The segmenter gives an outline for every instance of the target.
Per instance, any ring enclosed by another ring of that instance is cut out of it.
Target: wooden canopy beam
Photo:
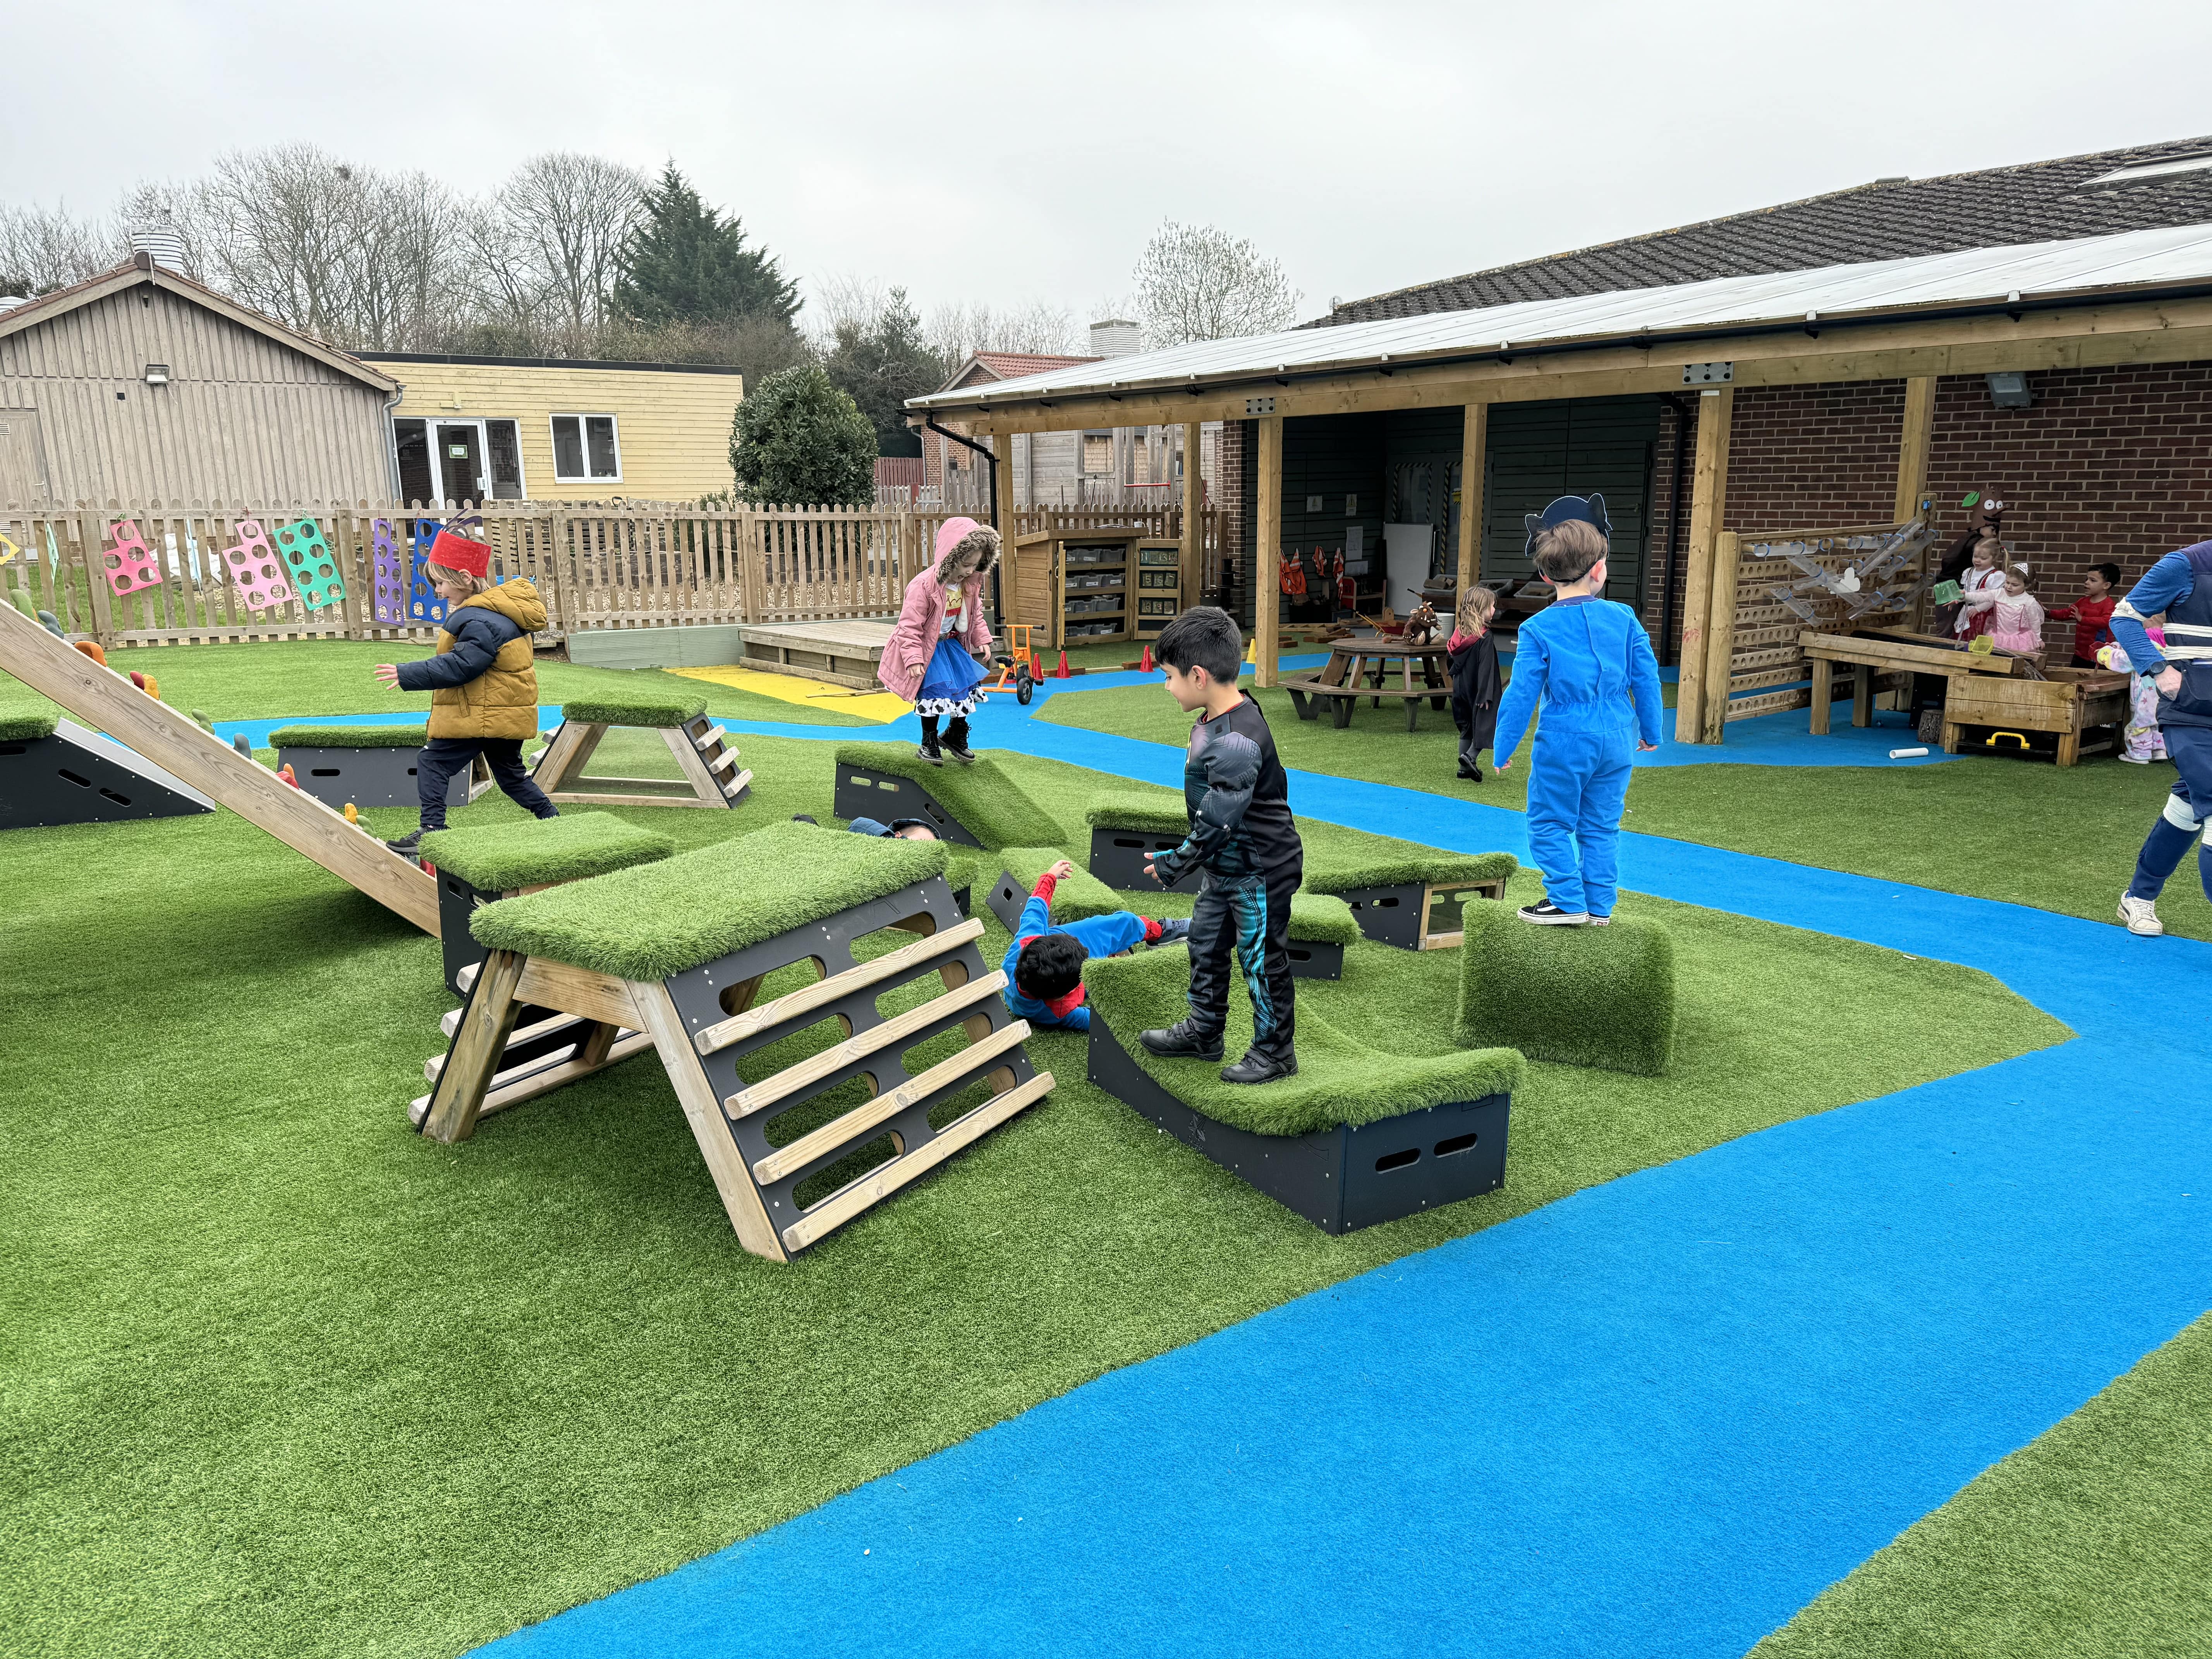
[[[1259,418],[1256,475],[1254,652],[1256,684],[1264,689],[1276,684],[1279,634],[1284,417],[1274,416]]]

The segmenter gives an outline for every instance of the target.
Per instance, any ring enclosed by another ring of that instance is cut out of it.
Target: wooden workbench
[[[1871,630],[1844,634],[1806,629],[1798,637],[1811,672],[1810,732],[1817,736],[1829,733],[1833,672],[1838,664],[1860,671],[1854,675],[1852,725],[1863,728],[1870,725],[1875,678],[1883,672],[1939,674],[1954,682],[1972,677],[2001,678],[2014,675],[2023,658],[2002,652],[1979,656],[1929,636],[1915,636],[1899,630]]]

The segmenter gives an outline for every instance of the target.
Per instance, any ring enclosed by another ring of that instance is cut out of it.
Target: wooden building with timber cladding
[[[1731,656],[1731,627],[1714,623],[1716,587],[1730,604],[1738,572],[1720,556],[1773,532],[1890,526],[1928,506],[1944,541],[1965,525],[1966,491],[1993,490],[2009,502],[2005,536],[2050,605],[2070,598],[2087,564],[2115,558],[2130,580],[2161,552],[2212,535],[2212,138],[1935,180],[1899,181],[1339,307],[1327,325],[1185,346],[913,400],[909,409],[999,435],[1148,422],[1224,420],[1222,489],[1237,579],[1224,598],[1261,638],[1264,678],[1280,621],[1277,580],[1285,553],[1427,538],[1432,568],[1454,583],[1524,578],[1522,515],[1560,493],[1603,491],[1615,522],[1611,596],[1639,608],[1663,660],[1680,664],[1680,735],[1717,741],[1729,717],[1787,704]]]
[[[260,314],[139,252],[131,262],[86,282],[0,311],[0,504],[38,508],[114,500],[323,503],[386,497],[392,489],[384,447],[385,407],[399,392],[396,380],[333,346]]]

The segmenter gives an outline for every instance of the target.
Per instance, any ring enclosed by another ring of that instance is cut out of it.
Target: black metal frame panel
[[[863,816],[887,822],[898,817],[913,817],[929,823],[940,840],[979,848],[983,845],[921,783],[865,766],[840,763],[836,768],[832,809],[837,817],[848,820]]]
[[[1419,950],[1421,945],[1422,905],[1425,885],[1417,883],[1344,889],[1335,895],[1349,904],[1364,935],[1369,939],[1407,950]]]
[[[1114,890],[1143,893],[1161,891],[1164,884],[1145,873],[1145,866],[1156,853],[1171,850],[1182,844],[1184,836],[1096,824],[1091,828],[1088,872]]]
[[[1504,1179],[1510,1097],[1498,1094],[1471,1102],[1449,1103],[1364,1125],[1343,1126],[1297,1136],[1263,1136],[1221,1123],[1182,1103],[1137,1065],[1094,1008],[1089,1029],[1088,1076],[1146,1119],[1327,1232],[1339,1235],[1499,1189]]]
[[[416,762],[420,749],[285,746],[278,750],[278,765],[292,764],[295,780],[303,791],[336,809],[350,803],[359,807],[413,807],[419,804]],[[446,804],[450,810],[466,806],[473,798],[472,783],[479,769],[484,769],[483,784],[489,785],[489,771],[480,757],[449,778]]]
[[[0,830],[155,819],[212,811],[215,805],[207,798],[112,739],[62,720],[52,735],[37,738],[0,741]]]

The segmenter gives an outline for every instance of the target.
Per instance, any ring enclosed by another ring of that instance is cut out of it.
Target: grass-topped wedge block
[[[417,758],[427,738],[425,726],[301,725],[280,728],[270,734],[267,744],[276,751],[278,767],[289,764],[301,789],[332,807],[412,807],[418,805]],[[445,803],[450,810],[468,805],[493,786],[489,765],[481,755],[449,777]]]
[[[517,1103],[649,1045],[658,1052],[743,1249],[769,1260],[787,1261],[1050,1091],[1053,1077],[1035,1072],[1022,1048],[1030,1029],[1004,1006],[1005,977],[981,958],[981,921],[960,916],[946,882],[944,844],[863,836],[792,821],[653,863],[494,903],[475,912],[471,931],[487,951],[421,1121],[425,1133],[447,1142],[466,1139],[483,1114]],[[524,1006],[582,1021],[571,1056],[518,1078],[500,1073],[500,1056]]]
[[[940,839],[986,848],[1058,845],[1067,831],[987,754],[967,766],[948,760],[943,766],[930,766],[905,744],[848,742],[836,746],[833,811],[842,819],[866,817],[887,822],[903,817],[927,822]]]
[[[739,754],[726,731],[704,713],[704,699],[649,698],[629,701],[601,698],[563,703],[562,724],[538,758],[532,775],[556,804],[725,808],[738,806],[750,788],[753,774],[739,766]],[[617,775],[592,768],[594,759],[634,769],[658,766],[658,775]]]
[[[1447,949],[1460,943],[1462,917],[1469,899],[1503,900],[1505,884],[1518,866],[1510,853],[1463,854],[1414,848],[1403,854],[1368,856],[1309,852],[1303,884],[1305,890],[1334,895],[1346,900],[1367,939],[1407,949]]]
[[[474,911],[498,898],[664,860],[676,852],[676,843],[666,836],[636,827],[611,813],[586,811],[477,828],[445,830],[423,837],[422,861],[438,871],[441,943],[447,984],[458,994],[466,994],[464,975],[486,954],[469,930]]]
[[[212,811],[215,803],[189,784],[101,732],[44,711],[0,715],[0,830],[143,820]]]
[[[1040,875],[1066,855],[1055,848],[1009,847],[996,854],[1002,866],[988,893],[988,903],[1011,933]],[[1057,882],[1051,905],[1054,920],[1060,922],[1104,915],[1137,907],[1079,869]]]
[[[1090,829],[1088,872],[1110,887],[1139,892],[1158,885],[1144,873],[1144,866],[1156,854],[1178,847],[1188,834],[1188,813],[1182,796],[1172,791],[1133,787],[1128,793],[1109,804],[1093,805],[1085,814]]]
[[[1141,1048],[1139,1031],[1171,1024],[1187,1012],[1188,958],[1183,951],[1164,951],[1086,963],[1084,976],[1091,1013],[1089,1078],[1169,1133],[1329,1233],[1341,1233],[1493,1191],[1503,1186],[1511,1095],[1526,1083],[1526,1060],[1509,1047],[1409,1057],[1377,1048],[1314,1014],[1300,1012],[1295,1039],[1300,1069],[1296,1077],[1255,1086],[1223,1083],[1219,1062],[1160,1059]],[[1361,945],[1358,969],[1375,975],[1380,1006],[1389,1006],[1390,957]],[[1232,1058],[1249,1035],[1249,1015],[1235,1000],[1225,1047]]]
[[[1503,904],[1468,906],[1455,1039],[1463,1044],[1509,1044],[1534,1059],[1642,1075],[1663,1075],[1672,1064],[1675,1035],[1676,1002],[1673,940],[1661,924],[1618,915],[1605,927],[1532,927]]]

